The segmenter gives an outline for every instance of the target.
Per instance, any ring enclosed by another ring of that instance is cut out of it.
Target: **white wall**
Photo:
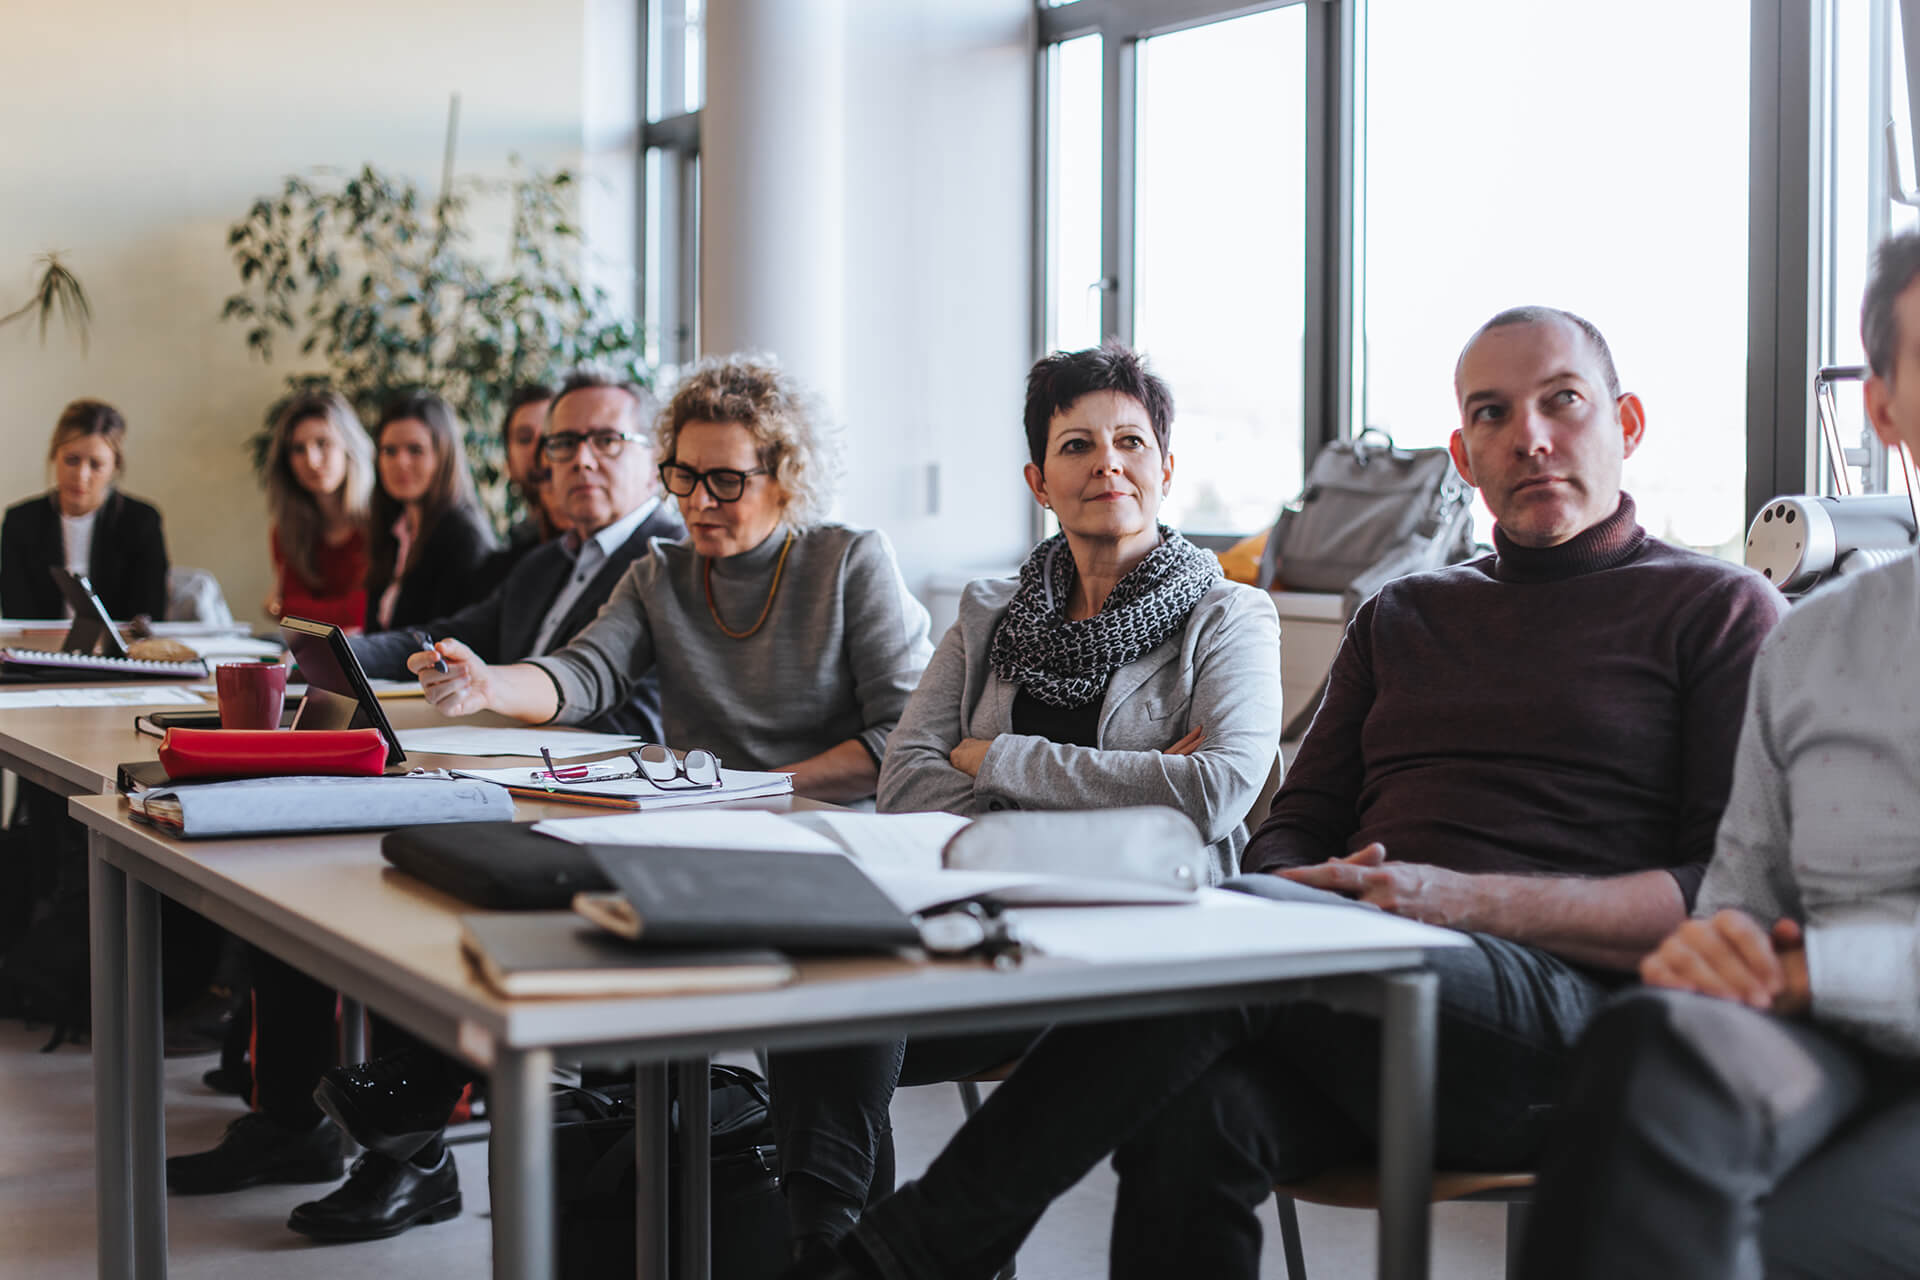
[[[368,162],[437,184],[449,93],[462,94],[459,171],[499,175],[511,151],[537,167],[579,166],[630,145],[618,116],[628,103],[601,101],[591,123],[593,156],[583,156],[587,87],[608,79],[582,74],[586,46],[620,34],[611,0],[331,0],[323,5],[266,0],[67,0],[0,5],[0,117],[5,120],[0,179],[0,313],[23,302],[34,253],[60,248],[89,290],[96,319],[89,353],[54,328],[44,348],[25,323],[0,331],[0,446],[9,460],[0,494],[8,503],[44,488],[46,439],[62,404],[86,394],[115,402],[129,419],[127,490],[162,506],[173,562],[213,569],[240,617],[255,618],[269,583],[263,499],[252,477],[244,445],[294,361],[265,366],[247,356],[242,328],[216,318],[237,278],[224,246],[226,228],[290,172]]]
[[[1020,422],[1025,375],[1033,357],[1031,326],[1032,4],[1024,0],[855,0],[850,6],[847,66],[845,364],[843,413],[854,443],[845,507],[849,521],[882,527],[892,536],[910,585],[924,595],[929,575],[1012,567],[1030,547],[1032,501],[1019,475],[1027,456]]]
[[[930,576],[1010,566],[1027,550],[1031,503],[1019,476],[1024,457],[1019,421],[1025,372],[1030,362],[1032,38],[1029,0],[710,0],[707,15],[709,101],[702,128],[701,342],[706,351],[770,350],[816,389],[848,431],[850,466],[839,515],[889,532],[911,587],[925,594]]]
[[[0,110],[8,124],[0,182],[0,312],[24,300],[33,253],[62,248],[97,308],[90,352],[55,329],[43,349],[28,325],[0,330],[0,446],[10,460],[0,494],[8,502],[43,488],[45,440],[60,406],[80,394],[119,405],[130,420],[126,489],[162,506],[174,563],[213,569],[240,617],[255,617],[269,584],[263,503],[244,446],[295,360],[265,366],[247,356],[242,328],[216,319],[237,280],[224,244],[227,227],[290,172],[373,162],[431,185],[437,182],[448,94],[462,94],[460,171],[499,175],[511,151],[537,167],[581,166],[600,181],[584,215],[601,281],[617,289],[631,268],[631,45],[636,0],[335,0],[325,6],[254,0],[67,0],[59,5],[0,5]],[[916,591],[934,574],[1014,564],[1027,548],[1030,504],[1019,479],[1021,386],[1029,359],[1031,64],[1030,0],[844,0],[844,131],[839,254],[844,283],[837,398],[852,443],[844,518],[888,530]]]

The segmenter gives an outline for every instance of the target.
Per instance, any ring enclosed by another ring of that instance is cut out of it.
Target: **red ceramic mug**
[[[222,729],[279,729],[283,709],[288,673],[286,664],[259,662],[224,663],[215,668],[215,681]]]

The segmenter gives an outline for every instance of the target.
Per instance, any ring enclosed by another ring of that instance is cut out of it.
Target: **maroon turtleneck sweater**
[[[1519,547],[1495,528],[1495,552],[1471,562],[1392,581],[1358,609],[1332,667],[1326,694],[1270,812],[1242,856],[1247,871],[1309,865],[1380,841],[1391,858],[1468,872],[1611,876],[1659,868],[1671,871],[1691,908],[1726,799],[1754,653],[1786,606],[1778,591],[1751,571],[1654,540],[1636,523],[1633,502],[1624,495],[1614,515],[1559,547]]]

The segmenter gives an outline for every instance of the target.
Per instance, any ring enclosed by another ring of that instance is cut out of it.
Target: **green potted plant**
[[[85,351],[91,320],[91,307],[84,288],[80,281],[64,263],[59,252],[49,252],[34,259],[38,273],[29,300],[17,309],[0,316],[0,329],[16,321],[38,317],[41,342],[45,342],[49,322],[57,311],[68,330],[77,333]]]
[[[584,283],[578,270],[582,238],[571,213],[577,186],[571,173],[521,170],[516,159],[514,176],[501,182],[452,178],[450,161],[440,196],[426,200],[413,182],[368,165],[341,180],[290,175],[277,193],[259,198],[227,236],[241,285],[225,304],[222,318],[245,325],[248,347],[270,362],[286,342],[324,367],[288,375],[288,394],[321,383],[340,389],[370,422],[385,399],[401,389],[424,388],[446,397],[464,419],[475,477],[497,514],[509,515],[516,496],[503,493],[498,417],[513,387],[584,360],[612,366],[638,382],[650,383],[634,325],[614,318],[605,291]],[[511,203],[505,253],[490,262],[479,253],[469,214],[474,195],[503,192]],[[256,466],[264,462],[265,430],[253,440]]]

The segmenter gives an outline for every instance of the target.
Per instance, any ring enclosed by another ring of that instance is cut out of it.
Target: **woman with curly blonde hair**
[[[793,773],[795,793],[839,803],[873,796],[887,740],[931,654],[927,612],[908,594],[885,535],[826,521],[839,473],[837,452],[815,399],[769,358],[739,355],[704,360],[685,375],[655,425],[653,445],[659,479],[679,505],[688,536],[661,540],[629,570],[598,617],[563,649],[525,663],[491,667],[453,640],[439,643],[444,675],[424,651],[409,661],[434,705],[449,716],[489,709],[532,723],[580,724],[623,702],[631,685],[652,670],[659,676],[663,721],[670,746],[712,750],[728,767]]]

